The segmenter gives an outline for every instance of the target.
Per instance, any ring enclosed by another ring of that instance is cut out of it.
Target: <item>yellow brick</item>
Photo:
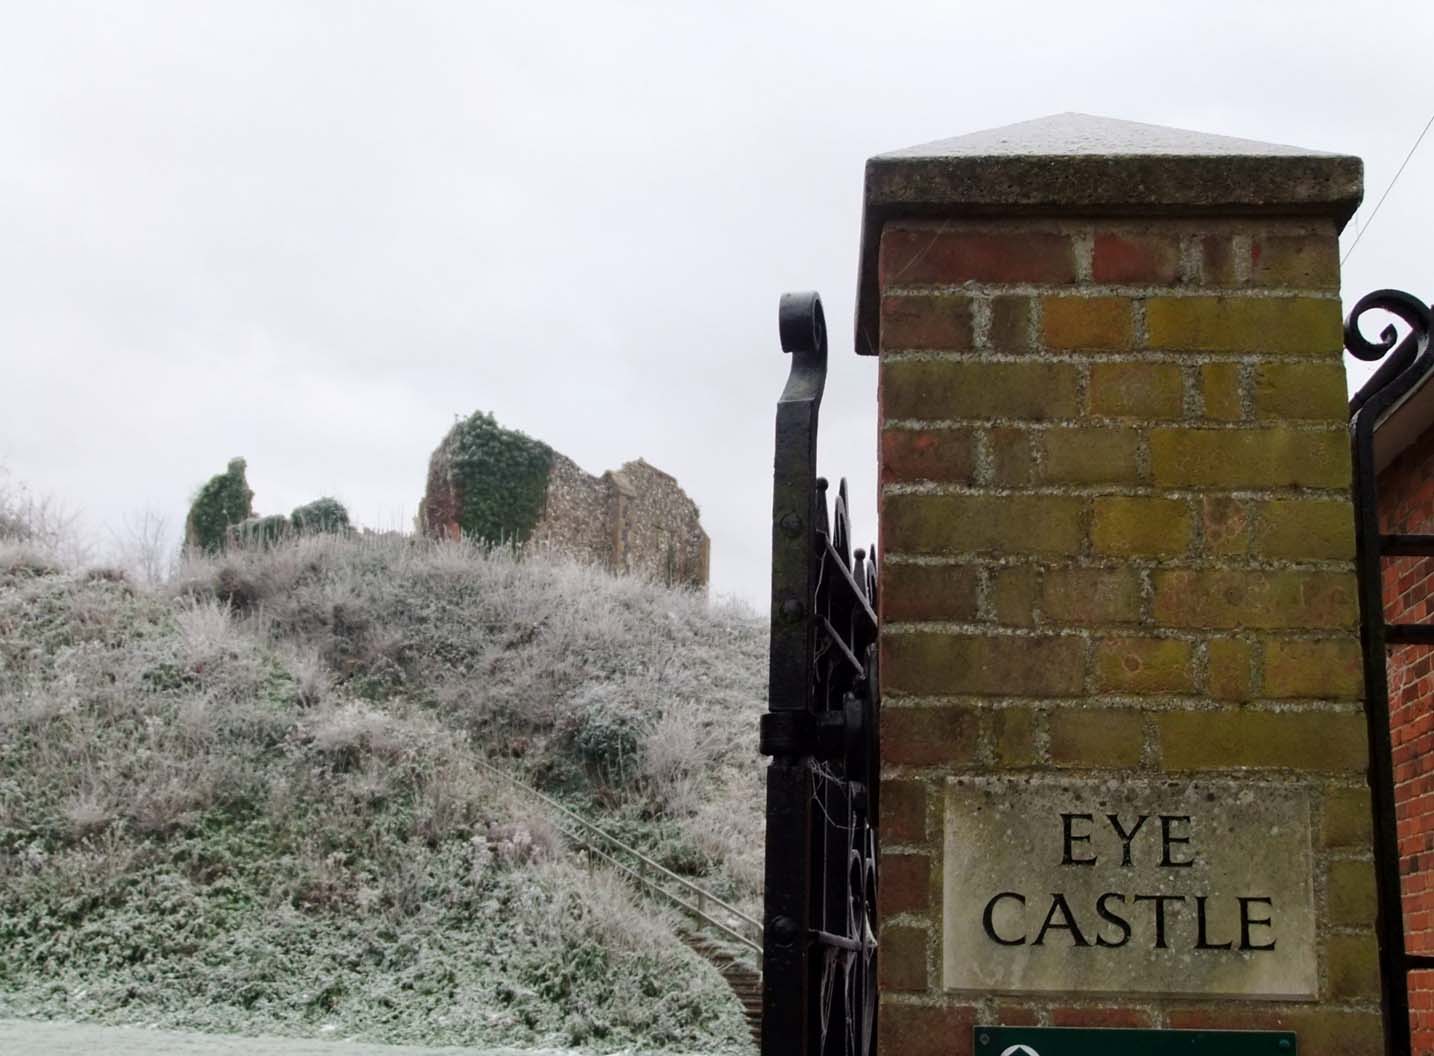
[[[1161,626],[1197,629],[1342,629],[1355,627],[1357,618],[1357,594],[1355,578],[1352,573],[1281,570],[1159,570],[1153,574],[1155,622]]]
[[[1092,542],[1097,553],[1127,555],[1162,555],[1181,554],[1188,550],[1191,538],[1192,520],[1188,504],[1179,500],[1149,497],[1107,496],[1093,499]]]
[[[1091,368],[1089,392],[1091,412],[1095,416],[1149,419],[1179,419],[1183,413],[1183,383],[1181,369],[1174,363],[1095,363]]]
[[[1278,427],[1242,429],[1183,429],[1163,428],[1152,430],[1150,445],[1153,479],[1156,486],[1242,488],[1302,487],[1346,490],[1350,484],[1351,467],[1348,440],[1343,431],[1304,431]]]
[[[1036,761],[1035,748],[1035,723],[1033,713],[1025,708],[1016,707],[998,709],[992,713],[993,737],[997,759],[1001,765],[1015,767],[1032,765]]]
[[[1327,962],[1330,996],[1336,998],[1373,998],[1379,996],[1380,980],[1377,942],[1373,933],[1331,935],[1327,941]]]
[[[1339,302],[1333,299],[1269,297],[1253,298],[1235,296],[1153,297],[1145,303],[1150,347],[1158,349],[1222,352],[1267,352],[1276,354],[1333,355],[1342,350],[1342,325]]]
[[[1358,640],[1351,638],[1307,640],[1273,639],[1264,643],[1263,696],[1274,698],[1311,698],[1357,700],[1363,696],[1362,653]]]
[[[1241,394],[1240,367],[1235,363],[1206,363],[1200,367],[1201,386],[1205,417],[1219,420],[1232,421],[1243,417]]]
[[[1105,691],[1132,693],[1187,693],[1194,689],[1191,667],[1192,644],[1182,640],[1154,638],[1101,639],[1096,645],[1095,666],[1097,688]]]
[[[1031,318],[1032,302],[1029,298],[1013,296],[999,296],[991,299],[991,321],[988,334],[988,342],[993,351],[1006,354],[1026,352],[1032,349]]]
[[[1362,771],[1367,762],[1366,736],[1363,715],[1325,712],[1269,712],[1246,710],[1161,712],[1157,717],[1164,768],[1174,771],[1267,768],[1318,771]]]
[[[1042,330],[1045,345],[1049,348],[1062,350],[1081,349],[1122,350],[1132,346],[1132,302],[1125,298],[1046,297],[1042,302],[1043,321]]]
[[[1139,764],[1144,739],[1142,714],[1136,711],[1092,708],[1062,708],[1054,711],[1049,718],[1050,758],[1058,766],[1079,766],[1129,768]]]
[[[1034,623],[1034,612],[1037,594],[1037,571],[1033,566],[1022,565],[995,569],[992,573],[992,606],[997,622],[1009,626],[1028,626]]]
[[[1066,696],[1079,691],[1084,679],[1084,645],[1079,638],[1064,636],[975,635],[938,633],[883,634],[881,668],[883,687],[897,693],[931,696],[971,694],[1010,696]]]
[[[1252,649],[1248,643],[1237,639],[1214,639],[1209,642],[1207,658],[1207,691],[1211,697],[1222,700],[1237,701],[1250,699],[1252,692]]]
[[[1215,556],[1229,556],[1246,554],[1250,548],[1250,531],[1251,515],[1249,503],[1223,495],[1205,495],[1200,502],[1200,510],[1204,553]]]
[[[1323,559],[1354,560],[1354,510],[1348,499],[1340,498],[1333,501],[1318,501],[1283,499],[1261,503],[1258,508],[1258,520],[1255,532],[1255,552],[1262,556],[1295,560]]]
[[[1036,362],[980,362],[937,360],[898,360],[881,363],[881,412],[885,419],[925,419],[929,420],[1009,418],[1037,419],[1072,417],[1077,411],[1078,370],[1073,364]]]
[[[1137,469],[1137,434],[1133,429],[1059,428],[1043,430],[1043,476],[1049,483],[1093,484],[1136,481],[1139,476]]]
[[[1256,417],[1262,419],[1286,419],[1344,421],[1347,417],[1347,393],[1345,372],[1342,363],[1277,362],[1259,364],[1255,371],[1253,398]]]
[[[1046,622],[1089,625],[1132,623],[1140,619],[1141,587],[1138,574],[1130,568],[1107,569],[1101,568],[1047,569],[1044,575],[1041,594],[1042,617]]]
[[[930,495],[902,494],[885,497],[882,512],[882,532],[886,549],[893,553],[984,552],[1046,554],[1075,554],[1080,546],[1082,534],[1080,516],[1083,499],[1067,496]]]
[[[1376,920],[1377,900],[1373,862],[1363,861],[1336,861],[1329,864],[1327,887],[1329,919],[1331,924],[1357,926],[1373,926]]]
[[[1012,427],[995,427],[990,430],[989,441],[993,467],[994,483],[1001,486],[1022,486],[1031,483],[1034,475],[1034,458],[1029,431]]]
[[[1369,848],[1373,837],[1372,811],[1368,789],[1362,786],[1355,788],[1339,788],[1331,789],[1325,793],[1321,839],[1323,846],[1330,848]]]
[[[1339,290],[1338,240],[1331,234],[1316,235],[1266,235],[1254,237],[1252,249],[1251,282],[1258,286],[1280,286]]]

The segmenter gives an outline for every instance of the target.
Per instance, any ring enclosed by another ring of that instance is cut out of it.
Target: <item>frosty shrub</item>
[[[754,747],[761,704],[764,628],[747,613],[649,583],[466,544],[294,532],[273,546],[190,552],[164,586],[70,568],[23,545],[0,545],[0,1013],[234,1031],[352,1036],[384,1041],[464,1045],[580,1045],[591,1051],[747,1053],[741,1010],[713,969],[678,942],[671,918],[638,901],[618,880],[580,865],[546,815],[476,763],[484,755],[561,797],[665,862],[753,909],[760,894],[761,766]]]
[[[336,499],[329,497],[323,497],[293,509],[289,519],[292,528],[299,533],[343,533],[349,531],[351,527],[348,511],[345,506]]]
[[[605,783],[624,783],[639,770],[645,727],[650,724],[640,702],[634,701],[610,684],[588,683],[579,688],[566,708],[558,730],[571,738],[574,753]]]
[[[257,548],[271,547],[282,541],[291,532],[291,521],[280,515],[248,517],[237,524],[231,525],[227,530],[225,540],[226,546],[233,546]]]
[[[80,515],[53,497],[37,495],[22,483],[13,482],[5,468],[0,465],[0,544],[23,544],[33,553],[62,563],[81,564],[91,559],[91,548],[82,536]]]

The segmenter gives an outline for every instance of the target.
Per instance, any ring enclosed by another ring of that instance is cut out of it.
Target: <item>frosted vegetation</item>
[[[740,1053],[751,1048],[737,1003],[714,970],[677,941],[673,920],[600,871],[590,875],[540,813],[474,763],[486,756],[585,811],[670,866],[754,910],[760,889],[761,799],[755,732],[763,697],[764,629],[748,612],[693,595],[575,565],[401,537],[299,535],[272,546],[188,558],[165,583],[62,561],[32,533],[0,541],[0,1016],[63,1017],[183,1028],[437,1044],[577,1045],[593,1051]]]

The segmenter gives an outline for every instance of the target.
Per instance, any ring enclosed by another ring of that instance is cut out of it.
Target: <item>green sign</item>
[[[1000,1027],[979,1025],[973,1028],[975,1056],[1297,1056],[1296,1036],[1293,1032],[1259,1031],[1107,1029]]]

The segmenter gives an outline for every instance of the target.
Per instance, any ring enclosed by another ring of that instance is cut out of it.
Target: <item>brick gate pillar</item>
[[[1359,159],[1066,114],[880,156],[868,163],[857,350],[880,356],[883,751],[880,1028],[883,1052],[898,1056],[983,1052],[974,1025],[1294,1030],[1300,1056],[1382,1052],[1378,964],[1341,332],[1337,236],[1362,195]]]

